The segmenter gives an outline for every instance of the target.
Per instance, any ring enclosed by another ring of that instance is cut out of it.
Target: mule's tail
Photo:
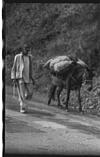
[[[49,91],[48,98],[49,96],[49,101],[48,101],[50,105],[51,99],[55,100],[55,97],[56,85],[54,85],[52,84]]]

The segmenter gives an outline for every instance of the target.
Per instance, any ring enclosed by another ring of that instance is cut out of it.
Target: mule
[[[81,88],[83,83],[87,84],[89,85],[88,90],[89,91],[91,91],[93,86],[93,80],[92,82],[93,76],[94,76],[92,71],[88,66],[82,67],[81,65],[77,64],[75,65],[65,73],[59,76],[58,74],[58,76],[54,76],[54,74],[52,74],[52,82],[49,93],[48,105],[50,105],[51,101],[51,99],[54,99],[55,92],[57,89],[57,103],[58,107],[61,107],[60,100],[60,96],[63,89],[64,88],[66,88],[66,93],[67,91],[66,98],[66,99],[64,103],[65,104],[65,108],[68,112],[68,104],[70,96],[71,89],[72,90],[73,90],[77,91],[78,95],[79,108],[79,112],[82,112],[81,100],[80,91]]]

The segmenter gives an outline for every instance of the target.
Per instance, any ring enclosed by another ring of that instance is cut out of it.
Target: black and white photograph
[[[3,49],[2,53],[3,59],[3,95],[4,99],[3,104],[3,153],[4,157],[29,156],[27,155],[34,156],[71,155],[96,155],[100,156],[100,3],[72,3],[65,2],[60,3],[54,2],[56,3],[28,2],[15,1],[11,3],[4,1],[2,5],[3,29]]]

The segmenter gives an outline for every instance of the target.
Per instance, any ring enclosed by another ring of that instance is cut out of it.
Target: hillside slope
[[[100,5],[98,4],[82,4],[76,3],[78,4],[71,3],[73,4],[64,3],[58,4],[60,3],[48,3],[50,4],[42,3],[44,4],[38,3],[14,3],[10,4],[6,4],[6,45],[7,51],[11,50],[11,51],[15,50],[20,47],[26,42],[30,44],[33,49],[33,54],[41,49],[44,50],[51,55],[51,53],[55,53],[59,54],[64,53],[75,53],[80,46],[87,49],[92,49],[98,47],[99,47],[100,37],[100,33],[99,29],[100,23]],[[44,52],[45,51],[41,52],[44,56]]]

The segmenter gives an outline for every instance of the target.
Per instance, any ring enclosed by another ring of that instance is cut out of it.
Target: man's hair
[[[24,44],[23,48],[25,48],[25,50],[29,50],[31,48],[26,44]]]

